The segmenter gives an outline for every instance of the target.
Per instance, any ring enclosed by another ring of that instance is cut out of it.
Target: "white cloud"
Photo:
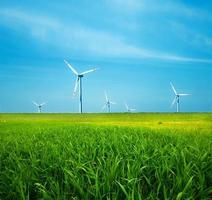
[[[106,6],[107,4],[110,8],[115,9],[121,11],[127,12],[131,12],[134,11],[132,12],[139,11],[143,6],[143,2],[145,1],[141,0],[105,0]]]
[[[212,47],[212,38],[199,34],[195,34],[194,41],[196,43],[204,45],[208,47]]]
[[[212,46],[212,38],[204,38],[205,42],[208,46]]]
[[[22,23],[37,25],[38,25],[54,29],[57,28],[58,28],[59,24],[56,20],[53,20],[47,17],[43,17],[39,15],[31,14],[29,14],[18,9],[4,8],[5,9],[1,9],[0,12],[1,16],[8,18],[10,18],[12,21],[13,19],[17,22],[20,21]]]
[[[201,33],[201,30],[199,30],[196,28],[197,30],[193,30],[195,27],[192,28],[187,26],[184,24],[177,22],[169,21],[170,26],[173,30],[175,33],[175,35],[183,41],[190,45],[194,48],[200,48],[204,50],[205,50],[212,47],[212,38],[206,35],[203,35],[207,33]]]
[[[44,42],[50,43],[55,45],[68,51],[74,51],[76,50],[85,53],[98,56],[111,57],[139,58],[142,59],[153,59],[174,61],[183,62],[193,62],[212,63],[212,59],[206,59],[192,58],[184,56],[173,55],[169,53],[156,51],[154,50],[134,46],[125,41],[124,37],[107,32],[93,29],[85,26],[77,25],[73,23],[69,24],[64,24],[58,20],[50,18],[46,16],[42,16],[28,13],[21,10],[11,9],[0,9],[0,16],[1,18],[0,23],[5,23],[3,24],[13,28],[26,29],[31,35],[33,37]]]
[[[189,6],[182,2],[170,0],[104,0],[106,4],[107,5],[112,9],[120,12],[121,11],[128,14],[144,14],[148,13],[161,14],[169,14],[182,17],[182,16],[191,18],[195,17],[204,20],[212,20],[210,13],[209,13],[198,8]]]
[[[49,30],[54,31],[58,30],[60,27],[60,23],[55,20],[51,19],[47,17],[39,16],[41,15],[29,14],[27,13],[17,9],[13,9],[5,8],[7,9],[2,9],[1,8],[0,13],[1,18],[0,23],[6,22],[5,23],[12,28],[25,28],[29,30],[33,36],[38,37],[41,39],[44,39],[46,35]]]

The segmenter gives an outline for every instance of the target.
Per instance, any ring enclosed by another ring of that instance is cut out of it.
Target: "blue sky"
[[[188,0],[101,0],[93,2],[88,0],[73,0],[53,1],[41,0],[32,1],[21,0],[17,1],[3,0],[0,4],[0,112],[35,112],[36,108],[32,105],[31,100],[39,102],[48,101],[45,112],[78,112],[78,98],[72,98],[75,77],[62,60],[67,59],[78,71],[82,72],[94,66],[99,67],[99,71],[87,75],[83,80],[84,112],[100,112],[104,102],[104,89],[112,100],[118,103],[111,108],[115,112],[124,111],[123,101],[127,101],[130,107],[136,108],[139,112],[173,112],[175,108],[169,108],[174,95],[169,84],[171,80],[178,91],[190,93],[193,95],[182,98],[181,111],[212,111],[212,1]]]

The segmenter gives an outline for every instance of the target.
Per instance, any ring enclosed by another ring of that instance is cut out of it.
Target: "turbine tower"
[[[173,101],[172,100],[171,108],[176,102],[177,108],[177,112],[180,112],[180,97],[183,96],[187,96],[191,94],[181,93],[177,93],[177,92],[172,83],[170,81],[170,84],[175,95],[175,97]]]
[[[73,95],[74,97],[77,91],[78,86],[79,88],[79,113],[82,113],[83,112],[82,101],[82,78],[83,78],[85,74],[87,74],[91,72],[93,72],[97,70],[97,68],[96,68],[82,72],[83,73],[78,73],[65,59],[64,61],[72,71],[77,77],[75,83]]]
[[[117,103],[110,101],[107,95],[106,90],[105,92],[105,97],[106,101],[102,109],[103,111],[107,106],[108,110],[108,113],[112,112],[111,111],[111,104],[113,104],[113,105]]]
[[[128,113],[129,111],[129,113],[136,110],[136,109],[129,108],[128,104],[125,102],[124,105],[125,103],[125,107],[127,111]]]
[[[40,104],[37,103],[33,101],[32,102],[38,109],[38,113],[41,113],[42,111],[42,105],[43,107],[46,103],[45,102]]]

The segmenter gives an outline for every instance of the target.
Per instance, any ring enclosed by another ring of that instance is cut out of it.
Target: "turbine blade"
[[[103,93],[105,93],[105,97],[107,102],[108,102],[108,97],[106,91]]]
[[[75,75],[78,75],[78,73],[65,59],[64,61],[72,71]]]
[[[135,111],[137,109],[130,109],[130,111]]]
[[[183,94],[177,94],[180,96],[187,96],[192,94],[187,94],[183,93],[185,94],[181,93]]]
[[[92,72],[96,71],[97,69],[98,68],[93,68],[95,69],[88,70],[84,72],[83,72],[79,75],[84,75],[89,73]]]
[[[113,105],[117,103],[115,102],[110,101],[110,104],[114,104]]]
[[[79,77],[78,77],[75,82],[74,91],[73,92],[73,96],[77,95],[76,94],[79,83]]]
[[[177,94],[177,92],[174,87],[172,83],[170,81],[170,84],[175,94],[176,96]]]
[[[171,106],[172,108],[175,103],[177,98],[175,97],[171,104]]]
[[[33,104],[37,106],[39,106],[38,103],[37,103],[33,101],[32,102]]]
[[[46,102],[44,102],[39,105],[42,106],[46,104]]]
[[[105,103],[101,110],[104,110],[106,108],[106,104]]]

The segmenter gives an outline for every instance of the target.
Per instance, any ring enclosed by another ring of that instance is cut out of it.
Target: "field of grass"
[[[212,113],[190,113],[174,114],[148,113],[130,114],[125,113],[121,114],[0,114],[0,199],[12,200],[19,199],[56,199],[60,200],[71,199],[137,199],[150,199],[154,200],[161,199],[212,199]]]

